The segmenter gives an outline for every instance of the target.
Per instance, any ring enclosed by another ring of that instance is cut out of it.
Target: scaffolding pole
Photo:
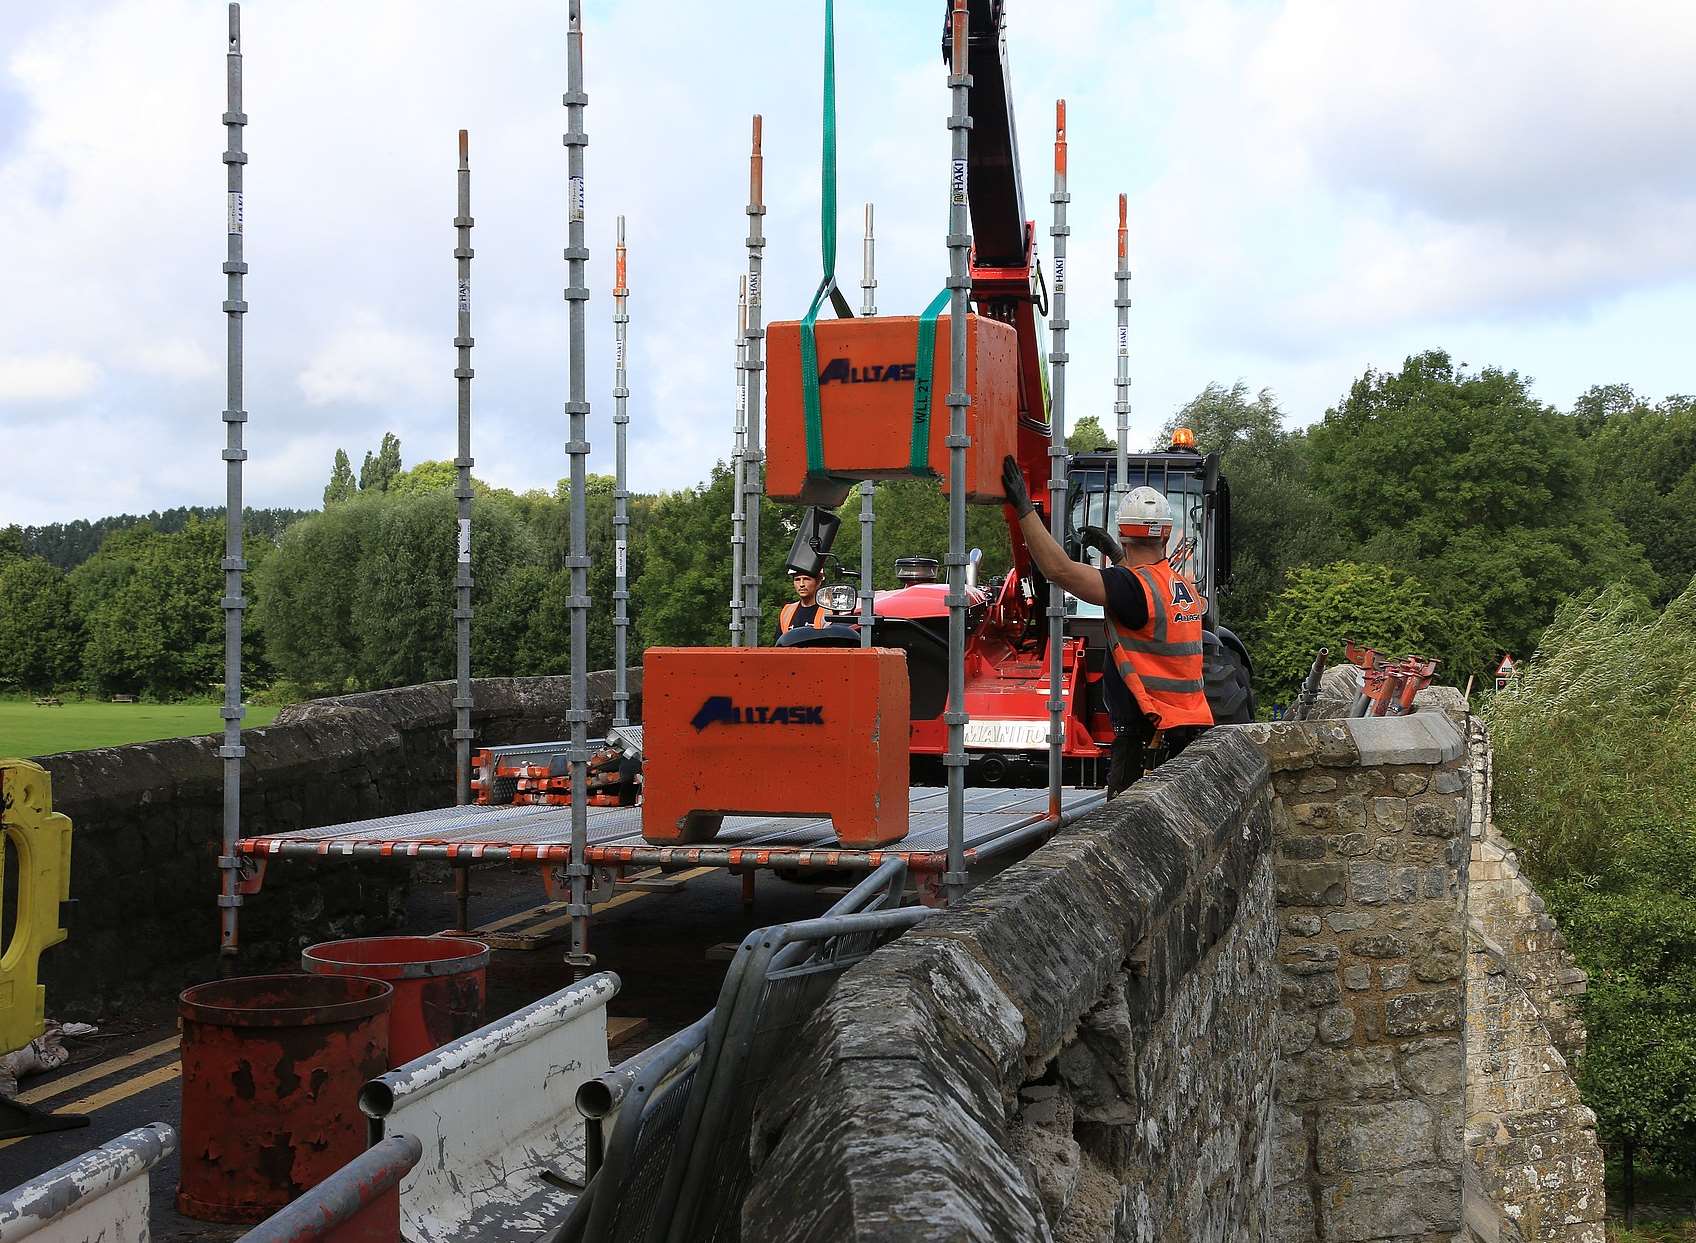
[[[1119,217],[1117,237],[1118,266],[1115,274],[1117,287],[1115,302],[1117,325],[1115,400],[1116,428],[1116,496],[1115,513],[1128,489],[1128,436],[1130,409],[1130,380],[1128,356],[1128,313],[1131,305],[1130,294],[1131,274],[1128,263],[1127,195],[1121,194],[1119,198]]]
[[[745,273],[739,276],[737,327],[735,343],[736,395],[733,432],[732,477],[732,565],[730,608],[730,629],[731,647],[743,647],[743,588],[745,535],[744,488],[747,399],[747,277]]]
[[[471,802],[472,694],[470,647],[472,608],[471,524],[472,518],[471,383],[474,372],[471,366],[471,262],[474,252],[469,241],[473,222],[470,205],[470,179],[467,130],[458,131],[459,158],[457,180],[456,244],[454,250],[457,272],[456,366],[454,372],[457,389],[457,441],[455,494],[457,505],[456,605],[453,613],[456,635],[456,691],[453,703],[455,711],[456,805],[465,805]],[[466,922],[462,912],[461,928]]]
[[[860,523],[861,527],[860,610],[860,646],[872,646],[875,596],[873,568],[874,536],[874,481],[867,479],[861,482]],[[869,202],[864,205],[862,296],[861,316],[868,318],[876,316],[875,292],[877,285],[875,271],[874,205]]]
[[[762,116],[755,114],[752,120],[747,246],[748,254],[744,374],[746,393],[746,431],[743,460],[743,509],[745,530],[743,592],[743,647],[759,647],[762,626],[761,613],[760,507],[763,490],[763,452],[761,436],[761,386],[763,326],[762,322],[763,220],[766,210],[763,199]]]
[[[563,98],[567,113],[567,129],[563,139],[568,155],[568,243],[566,248],[569,366],[569,398],[564,407],[569,423],[570,545],[565,563],[570,574],[570,707],[566,715],[570,727],[571,813],[571,847],[568,868],[569,893],[568,914],[572,922],[571,946],[566,961],[580,977],[594,968],[587,945],[590,908],[587,891],[590,869],[587,860],[587,772],[592,753],[588,745],[587,660],[588,568],[585,494],[588,456],[587,420],[590,409],[586,385],[585,316],[589,292],[586,284],[585,203],[584,162],[588,139],[583,127],[583,110],[588,100],[583,88],[581,0],[568,0],[567,91]]]
[[[226,428],[226,444],[221,455],[226,467],[226,552],[220,564],[225,579],[221,603],[225,626],[223,741],[217,752],[223,763],[222,849],[217,862],[220,870],[220,955],[232,960],[238,950],[238,910],[243,900],[238,892],[241,770],[245,749],[241,742],[242,699],[243,583],[244,570],[242,464],[248,455],[243,446],[243,426],[248,416],[244,407],[243,349],[244,277],[248,269],[244,259],[244,166],[243,133],[242,62],[239,3],[228,6],[228,43],[226,61],[227,105],[222,118],[228,140],[222,159],[227,171],[227,254],[222,269],[227,278],[226,298],[222,305],[227,319],[227,393],[222,418]]]
[[[625,217],[617,216],[615,260],[614,309],[615,364],[614,387],[615,470],[613,519],[615,560],[614,603],[614,726],[629,724],[628,655],[628,552],[627,427],[629,420],[627,405],[629,394],[627,375],[628,341],[628,290]]]
[[[1065,398],[1067,322],[1066,315],[1068,222],[1066,102],[1057,100],[1052,228],[1053,270],[1050,329],[1052,338],[1051,367],[1049,518],[1051,535],[1064,547],[1067,487]],[[1049,815],[1057,820],[1061,810],[1065,702],[1062,692],[1062,671],[1064,642],[1065,592],[1057,583],[1050,582],[1048,604],[1049,634],[1050,730],[1048,763]]]
[[[966,639],[966,458],[970,440],[967,433],[966,346],[968,309],[970,233],[968,172],[970,127],[967,0],[953,0],[950,86],[953,106],[948,124],[952,139],[949,233],[950,347],[950,387],[946,401],[950,412],[949,541],[946,561],[949,615],[949,654],[946,767],[948,787],[948,842],[944,892],[950,905],[964,897],[968,881],[964,858],[965,731],[964,654]]]

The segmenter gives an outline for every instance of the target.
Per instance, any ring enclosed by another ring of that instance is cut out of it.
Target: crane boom
[[[969,209],[973,232],[971,265],[972,297],[979,314],[1013,325],[1017,334],[1019,365],[1017,459],[1032,497],[1046,497],[1049,468],[1047,398],[1037,321],[1035,222],[1026,218],[1008,57],[1004,32],[1005,0],[970,0],[967,67],[971,77],[968,158]],[[1015,576],[1028,577],[1032,568],[1016,518],[1008,514]],[[952,30],[945,16],[943,42],[944,60],[952,56]]]

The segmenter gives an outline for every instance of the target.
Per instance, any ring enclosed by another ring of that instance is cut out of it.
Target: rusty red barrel
[[[443,936],[387,936],[332,941],[311,946],[302,953],[303,969],[321,975],[359,976],[387,980],[395,990],[390,1022],[390,1050],[393,1065],[398,1067],[482,1026],[490,950],[486,944],[475,940]]]
[[[253,1222],[265,1218],[357,1157],[366,1148],[367,1130],[356,1101],[363,1083],[389,1067],[389,1012],[394,993],[386,980],[306,975],[236,977],[190,988],[178,998],[182,1027],[182,1099],[181,1168],[177,1206],[184,1215],[215,1222]]]

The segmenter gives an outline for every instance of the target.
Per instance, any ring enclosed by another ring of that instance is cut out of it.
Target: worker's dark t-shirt
[[[821,607],[816,602],[812,605],[798,604],[791,619],[790,629],[817,624],[821,615]],[[780,619],[778,628],[774,637],[774,642],[785,632]]]
[[[1149,622],[1147,595],[1133,571],[1119,566],[1107,566],[1100,570],[1106,595],[1106,611],[1126,629],[1138,629]],[[1110,658],[1106,663],[1102,686],[1108,713],[1115,727],[1124,728],[1137,720],[1142,713],[1114,663]]]

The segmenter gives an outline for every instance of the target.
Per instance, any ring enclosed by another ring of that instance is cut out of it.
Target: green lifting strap
[[[936,325],[939,315],[950,300],[950,290],[944,287],[936,296],[919,318],[913,403],[910,472],[919,477],[938,477],[929,463],[930,420],[932,404]]]
[[[821,244],[823,276],[800,328],[805,428],[809,477],[825,476],[815,322],[827,295],[839,318],[852,318],[852,310],[835,282],[837,191],[833,0],[826,0],[824,42],[823,134],[821,204]]]

